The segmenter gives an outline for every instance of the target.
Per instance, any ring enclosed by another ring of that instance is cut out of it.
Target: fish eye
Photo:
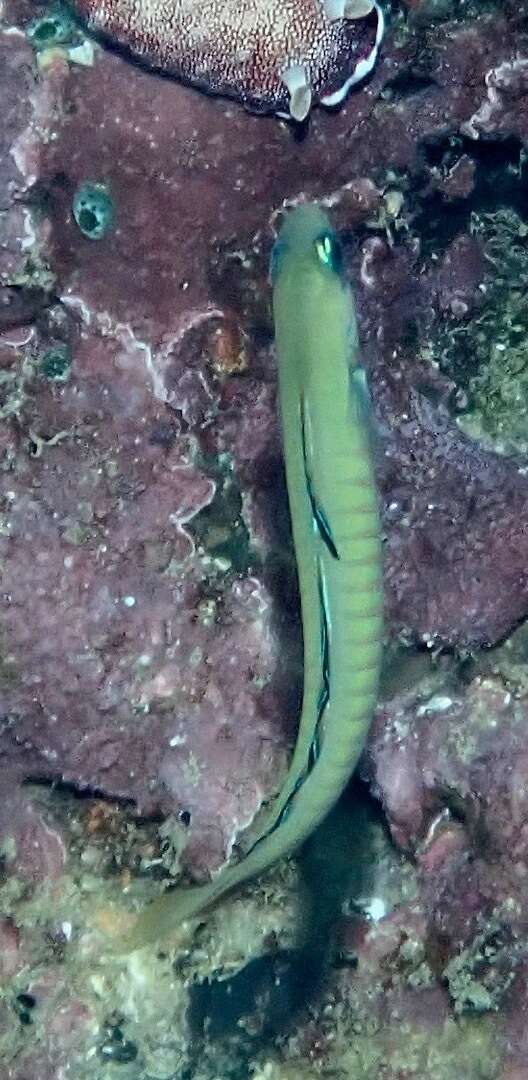
[[[324,233],[315,240],[315,249],[318,257],[321,262],[335,272],[340,273],[342,269],[342,253],[340,244],[334,235],[330,233]]]

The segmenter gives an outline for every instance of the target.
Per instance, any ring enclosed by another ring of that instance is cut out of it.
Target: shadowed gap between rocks
[[[504,207],[515,209],[522,217],[528,210],[528,198],[523,166],[522,146],[520,140],[514,137],[501,140],[475,140],[462,136],[456,136],[441,140],[431,140],[423,144],[424,165],[438,168],[465,155],[474,162],[476,168],[474,189],[468,197],[454,200],[447,203],[441,192],[436,192],[421,201],[421,207],[413,221],[413,228],[421,237],[423,256],[427,258],[433,251],[437,253],[445,250],[458,234],[467,231],[472,212],[492,212]]]
[[[301,893],[299,907],[298,944],[295,948],[270,951],[252,961],[230,978],[206,980],[190,987],[189,1020],[195,1046],[196,1060],[200,1058],[205,1038],[210,1045],[228,1045],[230,1060],[236,1059],[240,1068],[255,1052],[286,1036],[298,1024],[301,1014],[316,1006],[330,969],[343,963],[354,965],[354,958],[342,958],[337,948],[334,930],[345,902],[349,911],[360,911],[360,900],[372,885],[372,854],[369,836],[372,825],[384,821],[381,811],[363,783],[356,779],[349,787],[336,807],[304,846],[300,854]]]

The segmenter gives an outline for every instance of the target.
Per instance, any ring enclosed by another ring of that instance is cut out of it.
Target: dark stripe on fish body
[[[300,398],[300,416],[302,448],[305,477],[306,486],[314,520],[320,535],[328,550],[333,558],[339,559],[339,556],[326,515],[322,507],[320,507],[315,497],[313,490],[312,482],[308,467],[306,443],[305,416],[305,406],[304,397]]]

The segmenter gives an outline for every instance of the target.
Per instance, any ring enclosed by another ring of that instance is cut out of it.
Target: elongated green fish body
[[[260,873],[301,845],[333,807],[352,774],[367,736],[377,696],[381,657],[383,606],[380,529],[371,449],[369,403],[363,371],[358,365],[357,331],[352,294],[342,270],[339,244],[322,209],[306,204],[288,215],[276,243],[272,260],[273,304],[279,372],[279,395],[289,502],[301,597],[304,650],[304,695],[297,743],[284,786],[266,818],[258,839],[238,864],[224,868],[210,884],[171,892],[151,904],[138,918],[128,942],[136,947],[163,937],[219,899],[224,893]]]

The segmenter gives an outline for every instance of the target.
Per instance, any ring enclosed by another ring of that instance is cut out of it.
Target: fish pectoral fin
[[[366,17],[371,13],[375,6],[374,0],[323,0],[325,14],[330,22],[346,19],[354,20]]]
[[[372,12],[375,7],[375,4],[374,0],[345,0],[345,18],[353,20],[367,17]]]
[[[369,426],[373,423],[373,409],[371,396],[366,372],[364,366],[358,365],[353,370],[351,376],[350,381],[355,402],[360,415],[361,420]]]
[[[330,22],[338,21],[344,19],[345,15],[345,8],[346,0],[323,0],[323,7],[326,16]]]
[[[281,77],[288,91],[290,99],[290,114],[293,119],[298,122],[303,122],[309,114],[312,102],[312,93],[306,68],[300,64],[292,64],[282,72]]]
[[[364,425],[369,434],[372,454],[377,457],[380,452],[380,443],[391,435],[389,428],[375,416],[366,372],[363,366],[359,365],[353,369],[350,380],[354,410],[358,418]]]

